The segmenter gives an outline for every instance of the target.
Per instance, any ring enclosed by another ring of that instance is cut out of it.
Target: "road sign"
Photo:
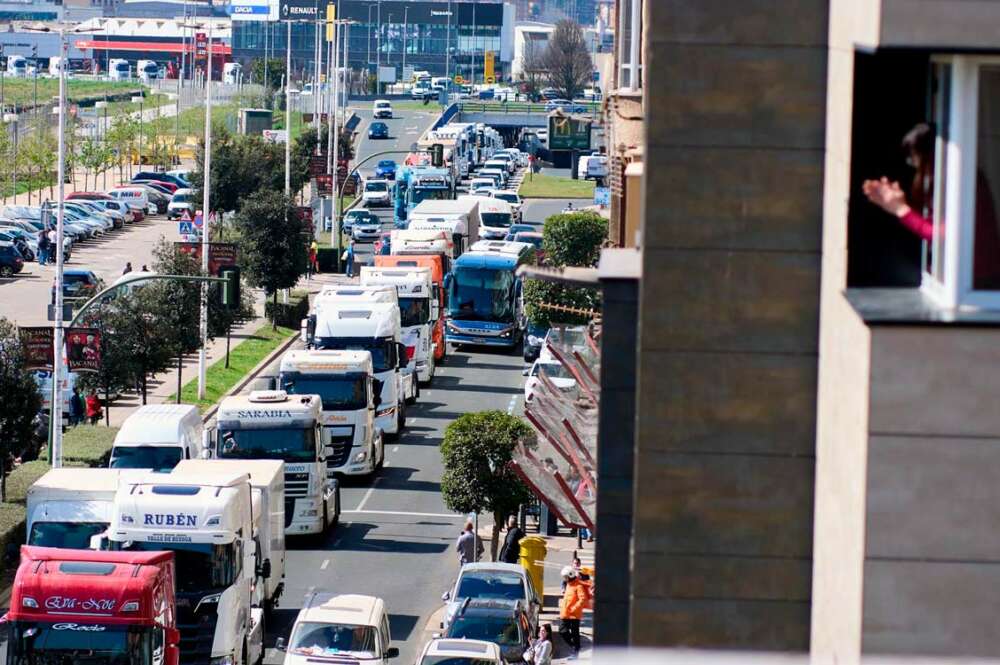
[[[460,74],[456,74],[453,79],[454,83],[461,85],[464,83],[464,79]]]
[[[606,187],[595,187],[594,194],[594,205],[606,206],[610,205],[610,188]]]
[[[495,82],[495,56],[493,51],[489,50],[484,52],[484,78],[490,83]]]
[[[287,130],[262,130],[262,134],[265,141],[271,143],[285,143],[287,140]]]
[[[182,213],[182,215],[180,219],[180,221],[184,221],[188,222],[192,221],[192,219],[189,210],[185,209]]]
[[[194,226],[200,229],[203,224],[203,218],[202,211],[198,210],[200,211],[196,211],[193,221]]]
[[[196,233],[195,228],[193,222],[187,221],[180,221],[178,224],[178,233],[181,235],[192,235]]]

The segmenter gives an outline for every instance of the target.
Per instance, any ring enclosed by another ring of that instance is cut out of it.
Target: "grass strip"
[[[578,199],[593,199],[595,183],[591,180],[575,180],[569,177],[548,175],[539,173],[532,176],[525,177],[520,186],[519,191],[520,196],[524,198],[555,198]]]
[[[229,368],[225,367],[225,357],[221,358],[206,369],[205,399],[197,400],[197,379],[190,380],[181,390],[181,402],[196,405],[202,413],[217,402],[271,352],[297,331],[280,327],[273,331],[271,324],[267,323],[259,328],[250,336],[231,349]],[[166,400],[170,404],[177,398],[175,393]]]

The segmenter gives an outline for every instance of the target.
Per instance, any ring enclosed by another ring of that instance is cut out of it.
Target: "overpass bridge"
[[[455,104],[454,121],[488,124],[498,129],[505,128],[521,128],[530,127],[547,128],[549,112],[544,103],[484,101],[463,100]],[[599,105],[595,103],[573,103],[573,115],[589,115],[596,118],[599,110]]]

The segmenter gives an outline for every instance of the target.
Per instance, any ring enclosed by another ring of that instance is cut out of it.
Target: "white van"
[[[231,62],[223,64],[223,83],[230,85],[234,85],[240,82],[242,71],[242,65],[237,62]]]
[[[157,80],[159,77],[160,71],[160,67],[155,61],[147,59],[142,59],[137,62],[136,69],[137,74],[141,81],[146,82]]]
[[[108,64],[108,70],[107,75],[110,80],[129,80],[131,77],[131,67],[128,61],[124,59],[111,59]]]
[[[391,102],[384,100],[375,100],[373,104],[373,118],[380,119],[393,119],[393,111]]]
[[[607,161],[607,157],[603,155],[597,154],[595,155],[586,155],[579,158],[577,171],[579,179],[593,179],[598,180],[608,176]]]
[[[48,74],[57,78],[60,74],[60,70],[64,62],[63,58],[58,56],[54,56],[49,59]]]
[[[315,593],[308,598],[296,618],[287,642],[284,638],[277,638],[276,649],[285,652],[284,665],[304,665],[318,658],[336,658],[343,662],[365,661],[375,663],[385,663],[398,656],[398,649],[391,646],[391,636],[387,609],[383,600],[376,597],[350,594],[336,595],[325,593]]]
[[[170,471],[182,459],[198,459],[202,457],[203,443],[203,424],[198,410],[194,405],[174,404],[143,405],[125,420],[115,438],[112,449],[109,466],[116,469],[137,468],[163,472]]]
[[[153,215],[157,213],[157,208],[155,203],[150,202],[147,192],[144,187],[127,186],[123,186],[112,189],[107,192],[113,198],[124,201],[133,206],[141,209],[149,215]]]

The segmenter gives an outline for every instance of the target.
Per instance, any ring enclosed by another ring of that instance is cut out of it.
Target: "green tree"
[[[510,467],[513,451],[519,442],[531,439],[534,435],[530,427],[521,419],[503,412],[495,410],[464,414],[448,425],[441,445],[444,467],[441,483],[441,492],[446,506],[451,510],[462,513],[491,512],[494,519],[491,542],[491,558],[496,560],[500,529],[508,515],[515,513],[520,505],[530,500],[532,494]]]
[[[278,191],[262,190],[248,197],[235,217],[235,225],[240,235],[239,247],[242,267],[248,283],[252,286],[266,289],[276,306],[278,290],[294,287],[305,272],[307,263],[306,226],[289,199]],[[273,326],[277,326],[277,307],[274,307]]]
[[[182,384],[183,357],[200,346],[200,322],[201,284],[197,282],[166,280],[155,280],[140,290],[160,331],[158,342],[168,350],[171,357],[175,359],[178,373],[176,393],[179,401]],[[152,270],[158,274],[183,275],[201,275],[200,263],[194,258],[177,250],[175,246],[161,238],[153,252]]]
[[[286,70],[286,64],[283,59],[275,58],[268,59],[258,58],[252,61],[250,69],[250,74],[254,82],[262,83],[269,91],[276,91],[281,87]]]
[[[110,411],[112,403],[112,396],[131,389],[142,395],[145,404],[144,384],[147,368],[137,361],[145,360],[148,352],[134,353],[138,342],[144,346],[158,346],[148,344],[149,335],[153,333],[145,324],[148,317],[141,311],[139,299],[133,294],[128,293],[102,303],[86,317],[85,325],[101,330],[100,345],[101,357],[98,372],[80,373],[77,385],[83,390],[94,389],[104,397],[106,425],[110,425]],[[159,369],[166,366],[167,358],[163,357]]]
[[[556,24],[541,62],[542,68],[547,72],[549,85],[557,90],[562,98],[570,100],[578,98],[591,80],[594,67],[582,28],[578,23],[570,20],[561,20]]]
[[[36,444],[34,431],[33,420],[42,407],[42,400],[36,383],[31,373],[25,369],[25,347],[16,326],[5,318],[0,318],[0,403],[4,404],[0,412],[0,501],[6,501],[6,480],[8,459],[19,455],[27,448]]]
[[[598,214],[591,212],[575,212],[554,215],[547,218],[543,231],[544,265],[556,268],[569,266],[582,267],[596,266],[603,244],[607,237],[607,222]],[[528,279],[524,283],[523,290],[526,315],[532,324],[541,327],[549,327],[555,324],[584,324],[592,318],[585,314],[564,310],[560,312],[559,307],[596,312],[600,306],[599,290]]]

